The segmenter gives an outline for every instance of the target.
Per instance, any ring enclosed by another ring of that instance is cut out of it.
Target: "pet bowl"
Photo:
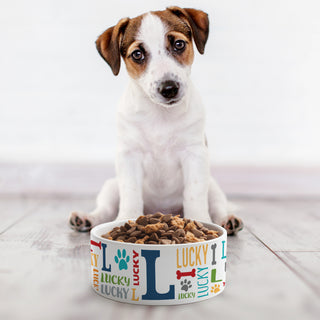
[[[227,234],[225,229],[215,224],[203,223],[206,228],[218,231],[220,237],[210,240],[200,242],[181,244],[140,244],[120,242],[103,238],[102,236],[117,226],[124,225],[125,221],[115,221],[96,226],[91,231],[91,257],[92,287],[99,294],[106,298],[127,303],[149,305],[170,305],[192,303],[213,297],[221,293],[225,288],[226,268]]]

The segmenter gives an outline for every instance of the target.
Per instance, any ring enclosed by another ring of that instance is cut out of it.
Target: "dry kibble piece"
[[[161,222],[166,222],[167,223],[172,219],[172,215],[170,214],[166,214],[161,217]]]
[[[116,237],[118,234],[118,232],[116,231],[112,231],[107,234],[112,238]]]
[[[112,229],[113,230],[109,232],[111,233],[116,233],[120,232],[120,227],[116,227]]]
[[[160,244],[171,244],[171,240],[167,239],[160,239]]]
[[[165,234],[165,230],[161,229],[156,232],[159,237],[161,237],[164,232]]]
[[[118,237],[114,240],[118,241],[122,241],[126,240],[127,237],[123,235]]]
[[[181,242],[179,239],[173,236],[172,238],[172,242],[173,241],[178,244]]]
[[[204,227],[202,223],[197,221],[194,221],[194,224],[198,227],[196,228],[201,229],[203,227]]]
[[[192,229],[196,229],[197,228],[195,224],[193,223],[195,222],[190,221],[192,222],[188,222],[185,227],[184,230],[187,231],[191,231]]]
[[[168,224],[164,222],[163,223],[163,230],[166,231],[169,229]]]
[[[196,238],[194,234],[192,232],[188,231],[186,233],[185,239],[189,242],[197,242],[204,241],[204,240]]]
[[[127,241],[133,243],[134,243],[138,240],[137,239],[136,237],[130,237],[130,239],[129,237]]]
[[[208,230],[207,233],[209,235],[214,235],[212,236],[218,237],[218,232],[214,230]]]
[[[139,225],[146,226],[148,224],[148,220],[146,216],[140,216],[136,221],[137,224]]]
[[[150,240],[146,243],[149,244],[160,244],[156,241],[154,241]]]
[[[208,229],[204,227],[200,229],[202,232],[206,233],[210,230]]]
[[[126,230],[128,230],[132,227],[131,226],[127,221],[124,226]]]
[[[205,234],[199,230],[195,228],[192,229],[190,229],[190,233],[191,231],[195,236],[195,237],[199,238]]]
[[[179,228],[184,228],[184,226],[185,222],[181,219],[180,220],[179,216],[175,216],[170,222],[172,226],[175,226]]]
[[[161,229],[163,229],[164,225],[164,224],[159,222],[156,224],[149,224],[144,227],[143,231],[144,231],[148,234],[150,234],[157,231]]]
[[[141,231],[139,230],[137,230],[133,232],[132,231],[131,236],[138,237],[138,238],[143,235],[145,234]]]
[[[153,214],[152,217],[155,218],[160,218],[164,215],[160,212],[156,212],[158,213]]]
[[[130,234],[136,230],[136,227],[134,226],[131,227],[130,225],[130,227],[127,231],[128,234]]]
[[[161,219],[156,218],[152,218],[154,217],[150,218],[149,223],[152,224],[156,224],[161,221],[159,220]]]
[[[166,232],[162,234],[162,237],[166,237],[166,238],[170,237],[171,238],[172,237],[172,233],[168,232]]]
[[[155,232],[151,234],[150,239],[153,241],[158,241],[159,239],[159,238],[156,232]]]
[[[147,234],[146,236],[143,237],[145,238],[139,239],[134,243],[142,244],[146,243],[144,242],[146,241],[150,238],[149,237]]]
[[[173,236],[178,237],[182,236],[183,238],[185,236],[185,232],[184,229],[177,229],[173,234]]]

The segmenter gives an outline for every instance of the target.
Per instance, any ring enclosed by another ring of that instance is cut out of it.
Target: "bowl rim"
[[[90,237],[94,236],[96,238],[101,241],[105,243],[110,243],[116,245],[126,245],[141,248],[144,246],[150,248],[161,248],[179,246],[186,246],[195,245],[218,241],[222,238],[227,238],[227,231],[222,227],[214,223],[206,222],[201,221],[197,220],[196,221],[200,222],[207,228],[210,230],[220,231],[220,235],[216,238],[208,240],[197,242],[191,242],[180,244],[140,244],[127,242],[123,242],[112,240],[102,237],[102,235],[112,230],[112,228],[125,224],[129,220],[134,221],[138,218],[131,218],[133,219],[120,220],[116,220],[105,223],[100,224],[91,229],[90,233]],[[100,230],[104,230],[103,234]],[[110,228],[106,228],[109,227],[110,225]]]

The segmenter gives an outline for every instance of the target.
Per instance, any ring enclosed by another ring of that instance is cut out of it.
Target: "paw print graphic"
[[[191,282],[192,281],[187,281],[187,279],[183,280],[185,281],[181,281],[181,290],[188,291],[188,289],[192,287]]]
[[[126,251],[124,248],[122,251],[122,256],[120,249],[117,250],[117,254],[114,258],[115,262],[118,264],[119,268],[119,270],[125,269],[126,271],[128,268],[127,262],[128,263],[130,259],[129,256],[126,256]]]
[[[220,290],[220,285],[219,284],[215,284],[214,287],[212,285],[211,289],[211,293],[218,293]]]

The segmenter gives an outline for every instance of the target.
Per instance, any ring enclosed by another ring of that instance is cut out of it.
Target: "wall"
[[[174,4],[200,8],[208,12],[211,20],[211,31],[205,55],[197,55],[192,76],[203,97],[207,111],[207,132],[213,163],[227,165],[296,165],[301,166],[316,165],[320,163],[320,150],[319,146],[320,130],[319,121],[320,117],[319,72],[320,41],[319,2],[310,0],[230,1],[220,0],[178,1]],[[125,16],[134,16],[150,9],[161,9],[173,3],[169,1],[103,1],[99,0],[83,1],[42,0],[18,1],[12,0],[0,3],[0,163],[30,162],[46,163],[101,163],[113,161],[115,150],[115,106],[127,80],[124,67],[118,77],[114,77],[107,65],[97,54],[94,42],[99,34]]]

